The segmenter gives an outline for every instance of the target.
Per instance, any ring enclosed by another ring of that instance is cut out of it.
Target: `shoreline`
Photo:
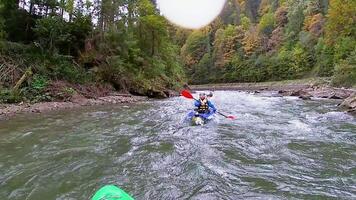
[[[278,96],[282,97],[285,96],[295,96],[305,100],[310,100],[311,98],[338,99],[345,100],[341,105],[345,111],[356,115],[356,109],[355,105],[356,99],[356,88],[351,88],[349,89],[332,87],[319,79],[301,79],[299,80],[270,82],[252,83],[235,83],[217,84],[195,85],[191,85],[186,88],[194,91],[203,90],[215,91],[216,90],[222,90],[245,91],[253,93],[259,93],[263,91],[278,91]],[[82,95],[74,95],[67,101],[40,102],[36,103],[0,104],[0,121],[8,119],[22,113],[33,113],[38,114],[52,111],[65,110],[82,107],[102,105],[129,104],[148,100],[148,97],[144,96],[137,96],[126,93],[119,93],[115,92],[109,94],[106,96],[91,98],[87,98]],[[168,96],[179,96],[172,94]]]
[[[79,97],[74,97],[68,101],[58,102],[60,101],[46,102],[41,102],[32,104],[30,103],[6,104],[0,104],[0,121],[6,120],[19,114],[30,113],[40,114],[52,111],[65,110],[82,107],[91,106],[102,105],[127,104],[145,101],[148,97],[139,96],[135,96],[130,94],[110,94],[112,95],[95,98],[86,98],[81,96]]]
[[[203,90],[212,90],[210,91],[219,90],[247,91],[255,92],[268,91],[277,91],[282,96],[298,96],[307,99],[313,97],[317,98],[340,99],[345,99],[356,93],[356,88],[343,88],[333,87],[328,84],[324,81],[320,79],[299,79],[301,80],[278,81],[272,82],[250,83],[228,83],[216,84],[194,85],[189,85],[190,89],[194,91]]]
[[[250,83],[237,83],[194,85],[189,86],[189,89],[195,91],[204,90],[208,90],[212,91],[219,90],[245,91],[253,93],[259,93],[263,91],[276,91],[278,92],[277,96],[283,97],[284,96],[294,96],[304,100],[311,100],[311,98],[332,99],[338,99],[343,101],[339,106],[348,113],[356,115],[356,88],[341,88],[333,87],[326,81],[322,79],[300,79],[298,80],[278,81],[272,82]]]
[[[222,91],[226,90],[235,91],[244,91],[253,92],[257,93],[263,91],[276,91],[282,96],[298,96],[302,98],[307,97],[323,98],[332,99],[345,99],[355,93],[356,93],[356,90],[354,89],[337,88],[328,86],[322,86],[300,85],[274,86],[262,85],[217,85],[213,86],[209,85],[210,86],[200,85],[193,85],[189,87],[193,91],[205,90],[214,91]]]

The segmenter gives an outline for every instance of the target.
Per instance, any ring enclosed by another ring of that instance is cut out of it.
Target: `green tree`
[[[289,40],[292,41],[296,39],[299,33],[302,29],[304,20],[304,2],[299,0],[297,1],[292,1],[289,3],[288,14],[288,23],[286,26],[286,33]]]
[[[5,21],[1,16],[0,18],[0,41],[5,39],[7,34],[6,35],[5,26]]]
[[[248,30],[250,28],[251,22],[249,18],[244,15],[242,15],[241,18],[241,26],[242,26],[244,30]]]
[[[336,41],[341,37],[352,37],[356,41],[356,1],[352,0],[330,0],[330,4],[328,13],[327,17],[326,32],[326,37],[328,44],[332,44]]]
[[[274,30],[275,26],[275,17],[273,13],[267,13],[262,16],[258,25],[258,28],[260,32],[266,35],[271,35],[273,30]]]
[[[356,47],[352,53],[351,53],[349,57],[343,60],[335,66],[335,73],[333,77],[332,83],[337,86],[355,87],[356,85]]]
[[[215,61],[215,65],[217,68],[221,68],[231,61],[236,54],[241,55],[239,56],[243,57],[242,46],[242,40],[244,36],[242,28],[234,26],[235,25],[230,25],[223,29],[219,29],[215,34],[214,46],[213,55]]]
[[[208,34],[210,33],[203,29],[201,30],[197,30],[192,32],[192,33],[187,39],[181,50],[182,59],[185,64],[189,68],[198,63],[199,63],[200,59],[208,52],[209,46],[208,48],[209,42],[209,38]]]

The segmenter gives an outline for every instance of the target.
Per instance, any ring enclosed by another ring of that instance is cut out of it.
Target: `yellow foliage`
[[[325,20],[324,19],[323,15],[320,13],[317,14],[312,16],[308,16],[305,18],[304,25],[304,30],[309,32],[313,34],[314,36],[318,37],[322,34]]]
[[[246,55],[250,55],[256,51],[261,45],[261,39],[259,35],[256,27],[251,27],[249,31],[245,33],[245,36],[242,41],[244,52],[245,50]]]
[[[226,63],[230,62],[233,57],[235,54],[239,44],[240,44],[244,36],[243,32],[244,32],[242,28],[231,25],[224,29],[220,29],[216,31],[214,45],[214,53],[216,60],[215,64],[217,67],[221,67],[225,66]]]
[[[270,6],[270,0],[262,0],[260,4],[259,12],[261,16],[269,12],[271,7]]]
[[[330,2],[327,18],[326,36],[327,42],[332,44],[338,37],[352,36],[355,37],[356,33],[355,34],[356,26],[356,0],[330,0],[329,4]]]
[[[198,30],[193,31],[189,36],[186,41],[181,50],[181,56],[185,64],[190,67],[198,63],[205,53],[206,53],[208,44],[208,36],[211,29],[210,27],[206,27],[206,28]]]

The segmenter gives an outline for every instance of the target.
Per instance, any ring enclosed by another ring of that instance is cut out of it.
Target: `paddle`
[[[187,90],[183,90],[181,93],[181,95],[189,99],[191,99],[198,100],[194,98],[192,94],[188,91]],[[232,119],[236,119],[235,118],[234,116],[230,116],[223,114],[222,113],[218,111],[217,113],[226,118]]]

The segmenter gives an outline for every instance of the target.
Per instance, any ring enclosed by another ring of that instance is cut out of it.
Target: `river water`
[[[8,121],[0,121],[0,199],[22,200],[77,199],[89,199],[97,189],[106,184],[115,184],[128,192],[136,199],[279,199],[323,199],[327,198],[356,199],[356,119],[340,111],[336,106],[339,102],[332,100],[317,100],[305,101],[290,97],[273,97],[273,93],[252,94],[228,91],[221,91],[214,94],[213,100],[220,111],[237,116],[236,120],[225,119],[219,116],[203,127],[191,126],[183,121],[186,114],[192,106],[192,102],[181,97],[124,106],[120,105],[85,108],[39,115],[22,115]]]

